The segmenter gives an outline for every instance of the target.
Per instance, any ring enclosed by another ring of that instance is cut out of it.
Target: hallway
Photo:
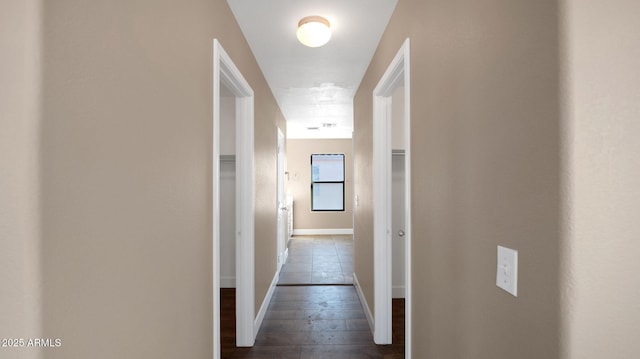
[[[281,270],[279,277],[278,285],[306,285],[329,284],[338,285],[342,284],[351,285],[353,281],[353,240],[351,235],[325,236],[299,236],[291,238],[288,246],[289,250],[288,258]]]
[[[353,286],[277,286],[260,331],[257,336],[255,346],[251,348],[235,348],[235,291],[231,289],[221,289],[221,322],[222,358],[302,359],[311,359],[330,358],[334,359],[379,358],[404,358],[404,300],[393,300],[393,344],[384,346],[375,345],[365,315]]]

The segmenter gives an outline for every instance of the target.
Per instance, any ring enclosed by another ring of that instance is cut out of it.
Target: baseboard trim
[[[405,292],[405,286],[403,285],[399,286],[393,286],[392,289],[392,298],[404,298],[406,297]]]
[[[220,279],[220,288],[236,288],[236,277],[234,276],[221,276]]]
[[[375,331],[375,324],[373,315],[362,291],[356,274],[353,272],[353,284],[356,290],[357,294],[365,313],[370,328],[372,335]]]
[[[254,324],[254,340],[257,335],[261,326],[274,293],[279,277],[279,273],[276,272],[274,276],[268,291],[262,303],[259,311],[256,317]]]
[[[293,236],[300,235],[353,235],[353,228],[338,228],[336,229],[293,229]]]

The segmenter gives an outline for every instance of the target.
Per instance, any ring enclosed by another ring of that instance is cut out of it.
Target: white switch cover
[[[501,288],[517,297],[518,261],[518,251],[506,247],[498,246],[497,249],[497,266],[496,285]]]

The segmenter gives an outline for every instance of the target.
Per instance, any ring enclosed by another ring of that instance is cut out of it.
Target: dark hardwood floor
[[[356,359],[373,358],[396,359],[404,358],[404,299],[393,299],[393,345],[378,346],[374,342],[365,315],[353,286],[278,286],[275,292],[256,340],[255,346],[251,348],[235,348],[235,289],[221,289],[221,336],[222,358],[300,359]]]

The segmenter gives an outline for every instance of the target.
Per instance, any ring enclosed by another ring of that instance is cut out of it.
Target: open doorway
[[[374,341],[378,344],[392,344],[392,297],[405,296],[405,357],[410,358],[411,347],[411,199],[410,165],[411,161],[410,140],[410,43],[407,39],[387,69],[373,92],[373,138],[375,145],[373,157],[374,193],[374,298],[375,305],[374,324]],[[394,216],[394,205],[403,209],[404,215]],[[396,287],[394,294],[394,283]]]
[[[293,230],[289,245],[288,259],[282,269],[278,282],[278,286],[305,285],[351,285],[353,281],[353,234],[352,197],[353,162],[351,138],[288,138],[287,143],[287,166],[288,176],[287,189],[294,203],[287,205],[293,209],[290,217]]]
[[[219,174],[220,200],[220,288],[236,288],[236,234],[237,230],[236,223],[236,145],[235,141],[236,127],[236,97],[223,82],[220,86],[220,130],[224,135],[220,137]]]
[[[277,128],[277,272],[279,273],[283,265],[286,261],[288,257],[288,251],[287,244],[288,240],[289,207],[285,187],[286,172],[285,168],[286,158],[286,142],[284,132],[279,128]]]
[[[212,152],[213,170],[212,178],[213,210],[213,334],[213,350],[214,358],[220,358],[220,302],[221,272],[230,273],[231,266],[235,266],[236,308],[236,346],[252,346],[255,340],[254,281],[254,193],[253,146],[254,121],[253,106],[254,100],[253,91],[218,41],[213,40],[213,148]],[[224,185],[232,185],[234,189],[234,200],[224,197],[234,206],[235,224],[229,224],[223,228],[222,220],[228,221],[221,214],[229,215],[229,208],[224,208],[222,202],[223,178],[226,176]],[[221,249],[235,251],[235,265],[221,261]],[[225,239],[225,244],[221,244],[223,236],[232,236]],[[223,136],[222,131],[233,132],[233,136],[226,132]],[[236,242],[234,247],[229,242]]]

